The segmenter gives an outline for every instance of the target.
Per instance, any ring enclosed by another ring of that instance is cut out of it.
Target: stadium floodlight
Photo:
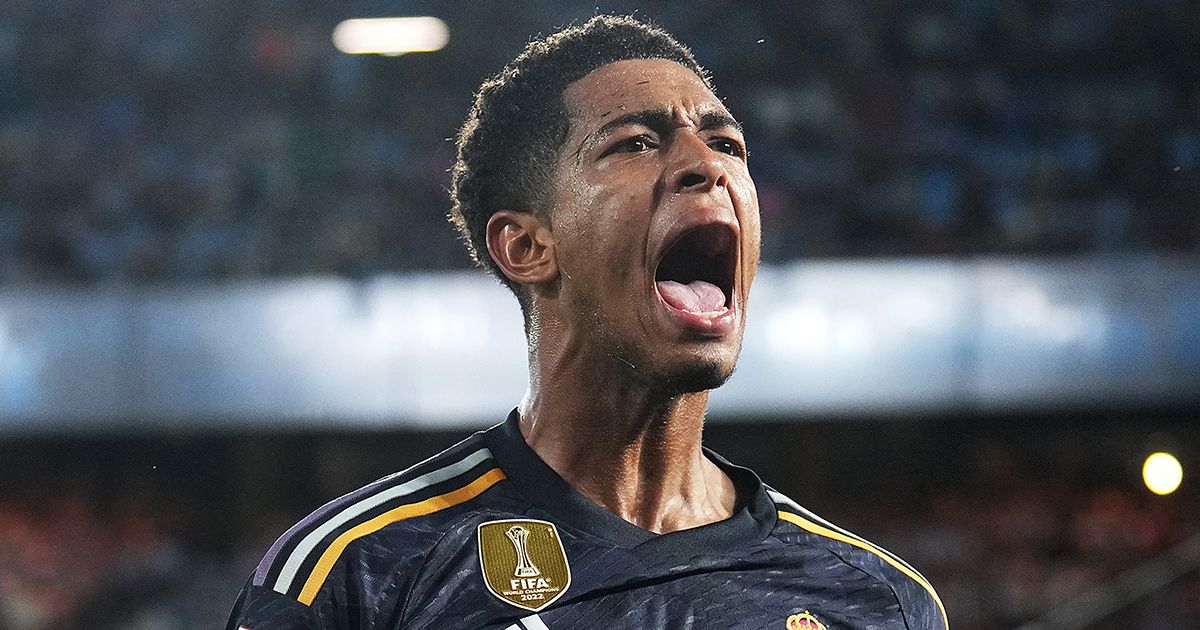
[[[439,17],[420,17],[366,18],[345,20],[337,25],[332,34],[332,41],[339,51],[349,54],[376,54],[394,56],[417,52],[431,52],[439,50],[445,46],[449,38],[448,26]]]
[[[1180,486],[1183,476],[1182,465],[1173,454],[1165,452],[1156,452],[1147,457],[1143,466],[1143,478],[1147,488],[1156,494],[1161,495],[1171,494]]]

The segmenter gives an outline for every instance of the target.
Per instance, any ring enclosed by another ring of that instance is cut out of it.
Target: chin
[[[659,383],[665,393],[671,396],[707,391],[720,387],[731,377],[734,371],[734,366],[732,362],[728,362],[709,360],[701,360],[667,371],[662,376]]]

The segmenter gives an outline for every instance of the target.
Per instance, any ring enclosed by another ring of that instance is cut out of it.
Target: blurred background
[[[327,499],[411,464],[504,417],[525,388],[523,342],[516,302],[471,265],[445,218],[454,136],[476,88],[535,36],[600,12],[634,13],[666,27],[692,47],[747,132],[764,228],[764,257],[738,375],[715,395],[706,442],[809,508],[903,555],[937,585],[956,629],[1061,628],[1200,628],[1200,433],[1200,4],[1193,0],[986,0],[628,3],[149,0],[6,0],[0,4],[0,629],[183,629],[220,627],[242,583],[275,536]],[[330,40],[342,20],[386,16],[437,16],[450,36],[438,51],[400,55],[344,55]]]

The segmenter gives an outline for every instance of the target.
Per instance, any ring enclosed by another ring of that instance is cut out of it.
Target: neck
[[[581,345],[537,343],[536,338],[530,342],[530,387],[519,408],[521,433],[538,456],[577,491],[630,523],[659,534],[699,526],[728,518],[734,511],[735,493],[731,480],[703,454],[701,447],[702,426],[708,400],[708,391],[667,396],[635,378],[627,364]]]

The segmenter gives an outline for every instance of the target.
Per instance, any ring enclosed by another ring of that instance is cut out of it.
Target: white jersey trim
[[[491,453],[486,447],[472,453],[458,462],[430,472],[398,485],[366,497],[348,506],[326,520],[302,539],[289,555],[272,589],[281,594],[286,594],[291,587],[302,564],[317,547],[325,537],[359,516],[385,503],[419,491],[425,488],[461,475],[485,460],[493,458]]]
[[[905,561],[888,550],[830,522],[800,505],[785,495],[777,491],[768,489],[769,496],[778,503],[784,504],[808,518],[827,528],[850,538],[860,541],[881,552],[910,570],[928,582],[927,578]]]

